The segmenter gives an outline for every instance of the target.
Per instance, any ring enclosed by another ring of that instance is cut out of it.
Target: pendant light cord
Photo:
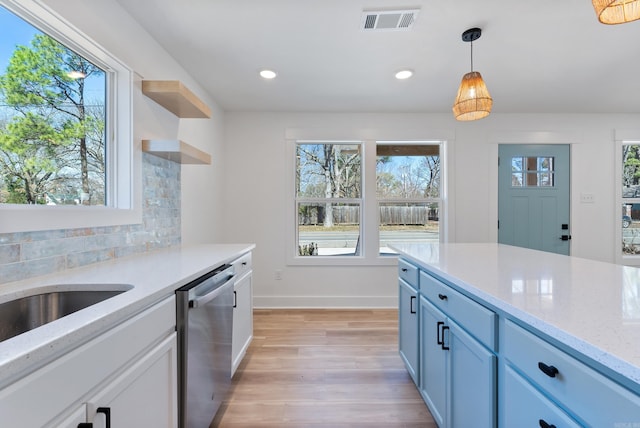
[[[471,48],[471,53],[470,60],[471,66],[471,70],[473,73],[473,41],[470,42]]]

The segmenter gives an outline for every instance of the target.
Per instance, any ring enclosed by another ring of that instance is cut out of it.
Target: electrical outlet
[[[282,270],[280,269],[276,269],[274,275],[275,280],[282,280]]]
[[[580,196],[580,202],[583,203],[593,203],[595,202],[595,198],[593,193],[581,193]]]

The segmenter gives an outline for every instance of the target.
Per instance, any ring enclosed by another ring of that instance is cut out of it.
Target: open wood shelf
[[[211,164],[211,156],[207,153],[200,150],[180,140],[142,140],[142,151],[182,164]]]
[[[211,109],[191,91],[179,81],[175,80],[142,80],[142,91],[145,95],[176,115],[181,118],[211,118]]]

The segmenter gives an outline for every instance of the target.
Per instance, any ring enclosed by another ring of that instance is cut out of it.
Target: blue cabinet
[[[420,302],[421,336],[420,391],[439,427],[496,427],[497,400],[496,377],[497,357],[425,297],[421,297]]]
[[[399,279],[399,352],[408,372],[416,385],[419,381],[418,365],[419,361],[418,328],[418,300],[417,302],[418,291],[402,279]]]
[[[439,310],[424,297],[420,297],[420,304],[420,389],[420,393],[427,404],[431,413],[439,427],[446,427],[447,389],[448,353],[444,350],[445,346],[442,340],[442,329],[446,322],[446,315]]]

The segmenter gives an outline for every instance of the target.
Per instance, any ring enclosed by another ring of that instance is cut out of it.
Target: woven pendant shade
[[[454,117],[460,121],[469,121],[481,119],[489,115],[492,107],[492,99],[486,86],[479,72],[473,71],[463,76],[455,101],[453,108]]]
[[[592,0],[593,6],[599,21],[604,24],[620,24],[640,19],[640,0]]]

